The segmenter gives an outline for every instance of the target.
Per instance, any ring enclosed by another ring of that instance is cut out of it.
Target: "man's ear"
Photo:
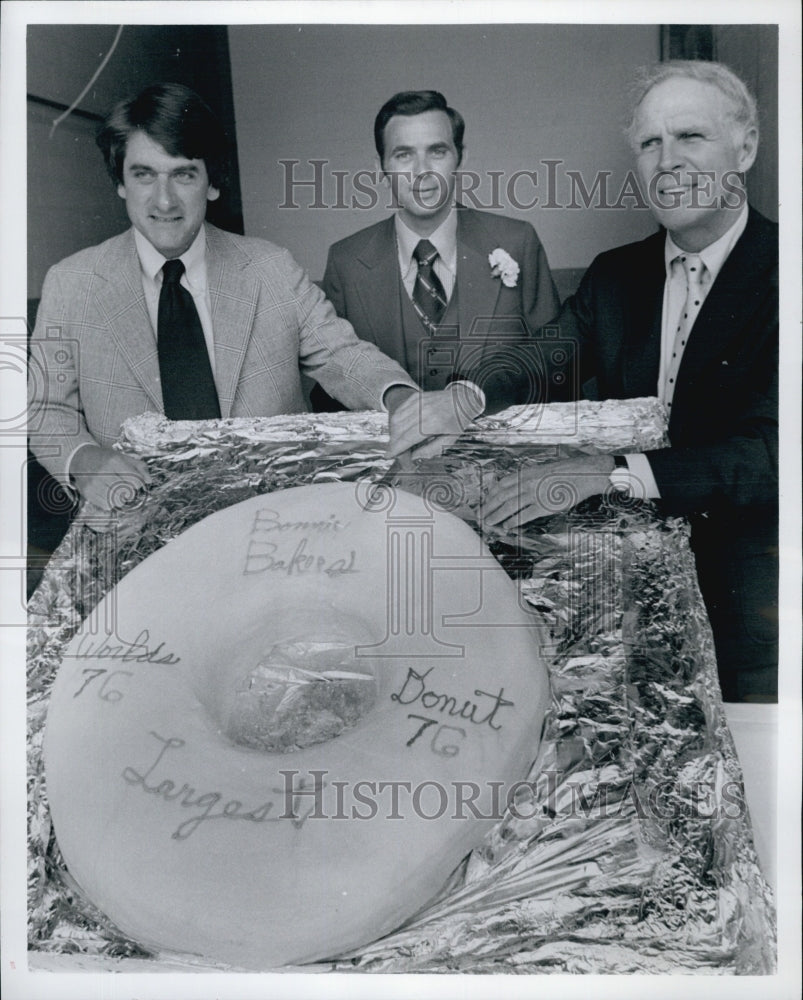
[[[399,208],[397,193],[397,185],[384,169],[380,158],[377,154],[375,161],[377,175],[380,181],[388,187],[390,194],[390,203],[387,207],[394,209]]]
[[[754,126],[745,131],[738,148],[738,170],[745,174],[752,166],[756,158],[758,146],[758,131]]]
[[[213,186],[209,186],[207,193],[207,201],[214,201],[218,199],[220,195],[219,189]]]
[[[125,200],[126,196],[125,187],[123,183],[119,183],[117,186],[117,190],[118,196]]]
[[[379,180],[384,182],[389,183],[389,180],[384,170],[381,159],[378,154],[375,157],[375,171]]]

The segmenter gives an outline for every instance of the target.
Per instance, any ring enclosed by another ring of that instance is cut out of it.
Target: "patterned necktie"
[[[201,420],[221,417],[219,403],[203,331],[192,296],[179,282],[185,268],[181,259],[167,260],[162,269],[163,278],[158,307],[158,352],[164,409],[167,417],[174,420]]]
[[[687,253],[674,259],[680,262],[685,272],[687,289],[686,298],[675,333],[671,356],[668,360],[666,371],[665,400],[667,406],[671,409],[678,373],[684,352],[693,326],[701,307],[704,296],[703,286],[706,267],[699,255]]]
[[[413,305],[423,325],[430,331],[434,330],[440,322],[447,306],[446,296],[442,285],[433,269],[433,264],[438,255],[437,249],[427,240],[420,240],[412,253],[419,267],[413,291]]]

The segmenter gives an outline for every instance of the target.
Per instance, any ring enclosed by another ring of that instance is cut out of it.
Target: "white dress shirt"
[[[686,301],[687,287],[685,272],[679,259],[687,252],[678,247],[667,232],[664,251],[666,274],[663,303],[661,334],[661,352],[657,396],[671,408],[671,394],[667,381],[673,352],[679,355],[676,361],[676,368],[687,345],[675,342],[675,334],[683,307]],[[701,309],[705,299],[733,248],[743,233],[747,223],[748,207],[746,203],[735,222],[723,236],[699,252],[704,268],[701,278],[700,297],[697,312]],[[660,499],[660,492],[646,456],[642,454],[625,455],[630,475],[631,484],[625,484],[617,472],[617,486],[629,485],[631,494],[641,498]]]

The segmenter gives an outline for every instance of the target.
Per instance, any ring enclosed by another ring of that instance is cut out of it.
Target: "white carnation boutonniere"
[[[518,281],[520,270],[519,264],[502,248],[497,248],[489,254],[489,263],[492,269],[492,276],[501,278],[502,283],[507,287],[515,287]]]

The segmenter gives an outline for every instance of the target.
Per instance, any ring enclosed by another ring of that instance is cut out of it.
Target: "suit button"
[[[434,376],[438,375],[438,369],[434,368],[429,370],[429,372],[430,376]]]

